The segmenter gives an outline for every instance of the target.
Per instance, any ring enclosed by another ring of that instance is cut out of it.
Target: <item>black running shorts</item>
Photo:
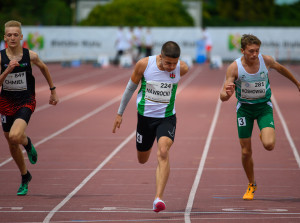
[[[147,151],[152,148],[155,138],[158,140],[156,141],[158,141],[160,137],[164,136],[168,137],[173,141],[174,141],[176,128],[176,116],[175,114],[171,116],[164,118],[158,118],[146,117],[139,114],[138,115],[137,129],[136,136],[136,147],[138,151]]]
[[[13,124],[16,119],[22,119],[28,124],[32,114],[32,110],[30,108],[26,107],[22,107],[12,116],[7,116],[1,115],[1,119],[3,131],[6,132],[10,132],[10,130]]]

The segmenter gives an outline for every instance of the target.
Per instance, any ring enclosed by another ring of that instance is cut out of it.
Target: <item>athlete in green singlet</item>
[[[222,90],[220,93],[220,99],[223,101],[227,101],[236,91],[237,105],[237,124],[240,143],[242,151],[242,163],[249,182],[247,190],[243,197],[244,200],[253,200],[255,191],[257,187],[254,175],[253,161],[252,156],[251,138],[254,120],[256,120],[260,129],[260,138],[265,149],[269,151],[273,150],[275,145],[275,129],[273,117],[273,109],[271,99],[271,90],[268,75],[268,70],[272,68],[282,75],[286,77],[294,83],[300,92],[300,84],[288,69],[277,62],[270,56],[260,54],[261,41],[256,36],[248,34],[242,35],[241,44],[241,51],[243,56],[239,58],[229,65],[226,75],[226,79]]]

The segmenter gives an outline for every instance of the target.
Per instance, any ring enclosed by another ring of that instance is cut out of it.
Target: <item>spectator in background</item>
[[[153,41],[153,40],[150,28],[147,28],[147,30],[144,37],[144,41],[145,53],[145,57],[148,57],[152,55]]]
[[[142,52],[142,27],[140,26],[138,27],[134,30],[134,46],[135,46],[137,50],[137,54],[134,59],[136,63],[139,60]]]
[[[130,48],[130,44],[128,40],[128,35],[124,32],[124,28],[123,27],[119,27],[119,29],[117,33],[117,37],[115,43],[115,44],[117,51],[114,61],[114,64],[119,64],[120,57]]]
[[[211,62],[210,61],[212,46],[212,41],[210,33],[207,30],[205,26],[203,29],[203,38],[205,42],[206,58],[207,62]]]

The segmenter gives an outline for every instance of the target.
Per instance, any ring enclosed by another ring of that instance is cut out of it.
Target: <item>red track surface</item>
[[[35,71],[38,107],[30,122],[27,132],[36,146],[39,157],[38,164],[32,165],[26,160],[33,177],[26,197],[15,196],[20,183],[20,175],[10,156],[4,136],[0,137],[0,222],[10,223],[15,222],[176,222],[246,222],[300,222],[300,199],[299,195],[300,169],[284,129],[284,124],[288,128],[295,150],[300,150],[299,126],[300,122],[298,117],[300,108],[299,93],[292,83],[274,71],[270,72],[271,87],[282,116],[278,115],[276,106],[274,114],[277,140],[275,151],[269,152],[264,150],[259,140],[257,124],[253,133],[253,147],[256,179],[258,186],[253,202],[241,200],[247,186],[247,180],[242,168],[235,116],[235,98],[221,104],[218,99],[225,73],[226,66],[220,70],[210,70],[207,65],[195,65],[181,81],[176,103],[176,108],[178,121],[175,142],[171,150],[171,174],[165,192],[166,211],[157,214],[151,210],[155,192],[156,145],[154,146],[149,162],[143,165],[137,163],[135,145],[136,109],[134,96],[126,109],[122,125],[117,134],[112,134],[112,126],[121,96],[133,69],[109,68],[95,68],[91,65],[83,65],[77,68],[64,68],[57,64],[48,64],[61,101],[56,107],[47,106],[49,95],[48,87],[42,75]],[[298,79],[300,67],[292,66],[290,68]],[[220,113],[215,112],[220,105]]]

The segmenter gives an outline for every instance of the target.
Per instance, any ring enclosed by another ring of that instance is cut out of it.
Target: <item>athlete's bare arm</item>
[[[140,81],[141,80],[145,70],[148,64],[148,59],[150,58],[146,57],[141,59],[137,62],[137,63],[131,76],[131,79],[134,83],[138,85]]]
[[[3,83],[9,73],[11,73],[16,66],[19,66],[19,64],[17,60],[11,60],[4,72],[0,75],[0,85],[1,87]],[[1,53],[0,55],[0,65],[1,63]]]
[[[226,79],[225,79],[223,87],[220,93],[220,98],[222,101],[226,101],[230,99],[230,98],[233,94],[235,90],[235,86],[234,81],[237,79],[238,75],[238,70],[236,62],[232,62],[227,69],[226,75]]]
[[[134,84],[138,85],[143,76],[143,75],[148,63],[148,57],[144,58],[142,58],[142,59],[138,61],[131,76],[131,80]],[[113,129],[112,132],[115,133],[117,128],[120,128],[122,121],[122,114],[117,114],[113,125]],[[125,90],[124,95],[126,91],[127,90]]]
[[[279,63],[273,59],[273,57],[266,55],[262,55],[264,60],[267,67],[267,68],[271,68],[276,70],[276,71],[290,80],[296,85],[299,91],[300,91],[300,83],[287,68]]]
[[[50,73],[46,64],[39,58],[38,54],[33,51],[30,50],[29,52],[30,54],[30,58],[31,62],[37,66],[40,70],[48,83],[49,87],[50,88],[54,87],[54,86]],[[57,94],[56,95],[56,90],[54,89],[55,90],[51,90],[51,96],[50,94],[49,104],[55,105],[57,104],[59,100]]]

